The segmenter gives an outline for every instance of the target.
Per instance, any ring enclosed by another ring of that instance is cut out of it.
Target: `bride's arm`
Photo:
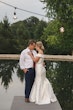
[[[28,53],[32,59],[35,63],[39,61],[40,57],[34,57],[31,52],[28,52]]]

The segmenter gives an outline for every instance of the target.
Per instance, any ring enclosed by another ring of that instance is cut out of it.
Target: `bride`
[[[34,83],[31,91],[29,99],[30,99],[30,102],[35,102],[35,103],[40,105],[43,104],[49,104],[49,103],[57,101],[57,99],[54,93],[50,82],[49,81],[46,77],[46,70],[44,66],[44,56],[43,58],[44,54],[43,56],[44,52],[43,54],[44,48],[43,43],[41,41],[37,41],[39,42],[36,42],[36,49],[38,52],[38,53],[35,58],[31,53],[28,53],[31,57],[34,62],[36,63],[35,68],[35,72],[36,74]]]

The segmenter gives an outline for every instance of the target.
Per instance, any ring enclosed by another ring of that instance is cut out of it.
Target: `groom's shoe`
[[[30,103],[29,98],[25,98],[25,102],[29,103],[29,101]]]

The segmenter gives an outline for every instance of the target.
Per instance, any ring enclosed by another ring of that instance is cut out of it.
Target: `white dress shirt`
[[[27,53],[31,51],[29,48],[27,48],[25,49],[21,52],[19,64],[21,69],[29,68],[33,68],[33,61],[31,57],[29,56],[31,55],[27,55],[29,54]],[[34,50],[33,49],[32,52],[35,58],[36,55],[38,53]]]

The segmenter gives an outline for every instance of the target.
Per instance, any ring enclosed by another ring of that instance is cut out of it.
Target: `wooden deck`
[[[50,104],[42,105],[37,105],[34,103],[25,103],[24,98],[23,96],[15,96],[11,107],[11,110],[62,110],[58,101],[55,102]]]
[[[71,55],[44,55],[44,59],[46,60],[53,61],[69,61],[73,62],[73,56]],[[0,60],[19,60],[20,56],[19,54],[0,54]]]

